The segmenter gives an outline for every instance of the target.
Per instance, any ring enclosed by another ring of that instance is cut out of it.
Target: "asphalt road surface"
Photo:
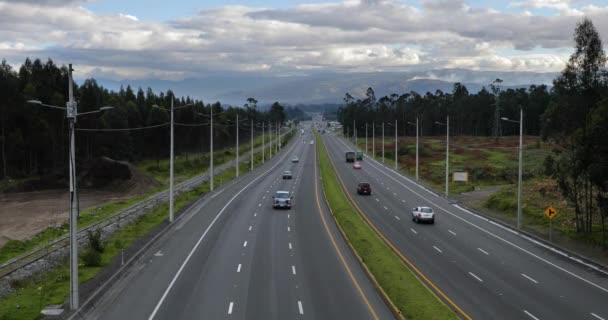
[[[231,185],[217,190],[214,197],[197,204],[175,223],[174,227],[155,244],[131,270],[95,303],[95,309],[82,317],[88,319],[336,319],[389,319],[393,316],[351,253],[341,237],[326,207],[316,169],[315,146],[309,143],[314,137],[308,132],[285,147],[284,152],[251,173],[244,175]],[[277,189],[293,192],[293,208],[289,210],[273,210],[272,195]],[[283,180],[281,174],[285,170],[292,170],[293,180]],[[293,154],[300,158],[300,163],[293,163],[289,160]]]
[[[426,285],[436,287],[435,293],[464,318],[487,319],[608,319],[608,275],[592,266],[574,260],[533,240],[450,203],[442,197],[418,185],[408,177],[403,176],[384,166],[378,161],[365,157],[361,170],[354,170],[351,163],[345,163],[344,153],[355,147],[348,142],[329,133],[322,136],[340,176],[358,207],[407,260],[413,264],[428,280]],[[434,225],[413,223],[410,212],[414,206],[429,206],[435,209],[436,220]],[[372,187],[372,196],[357,196],[356,191],[357,182],[369,182]]]

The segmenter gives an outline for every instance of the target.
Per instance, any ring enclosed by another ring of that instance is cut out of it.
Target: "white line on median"
[[[442,253],[442,251],[438,248],[435,246],[432,247],[440,253]]]
[[[451,230],[448,230],[449,232],[455,236],[456,236],[456,233]]]
[[[535,284],[539,284],[537,283],[539,282],[530,277],[522,273],[521,275],[531,281],[535,283]]]
[[[489,255],[489,253],[484,250],[480,248],[477,248],[479,251],[487,255]]]
[[[228,310],[228,313],[229,315],[232,314],[233,308],[234,303],[232,302],[230,302]]]
[[[238,264],[237,271],[237,273],[240,273],[241,268],[241,264]]]
[[[540,320],[540,319],[536,317],[526,310],[523,310],[525,314],[532,318],[532,319],[539,320]]]
[[[301,301],[298,301],[298,306],[300,315],[303,315],[304,313],[302,303]]]
[[[605,319],[593,313],[590,313],[592,316],[596,318],[601,320],[605,320]]]
[[[413,229],[409,229],[415,234],[417,234],[417,232]]]
[[[483,280],[471,272],[469,272],[469,274],[480,282],[483,282]]]
[[[398,220],[399,220],[401,219],[397,216],[394,217]]]
[[[295,275],[296,275],[296,271],[295,266],[292,266],[292,274]]]

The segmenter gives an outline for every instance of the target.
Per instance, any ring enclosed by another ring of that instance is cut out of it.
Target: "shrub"
[[[89,247],[93,250],[101,254],[102,253],[104,252],[104,248],[101,239],[101,234],[100,230],[97,230],[93,231],[88,231],[88,233]]]
[[[97,267],[101,266],[101,262],[102,256],[100,252],[89,247],[90,248],[85,249],[82,255],[81,254],[81,258],[85,265],[89,267]]]

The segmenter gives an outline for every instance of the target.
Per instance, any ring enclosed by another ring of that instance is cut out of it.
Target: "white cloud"
[[[46,4],[62,3],[62,5],[41,5],[32,0],[16,3],[0,0],[0,58],[23,62],[26,55],[43,58],[50,57],[58,63],[75,63],[92,75],[97,73],[116,78],[137,78],[154,77],[169,79],[191,77],[210,72],[259,72],[283,74],[314,70],[349,71],[407,70],[412,67],[438,68],[457,67],[485,70],[556,71],[562,69],[567,57],[546,52],[561,48],[571,48],[574,26],[582,14],[592,18],[605,43],[608,35],[601,32],[608,29],[608,7],[590,5],[573,8],[568,1],[538,0],[511,4],[526,9],[521,13],[510,13],[487,7],[471,7],[462,0],[424,0],[420,9],[396,0],[369,0],[300,5],[284,9],[255,8],[244,6],[229,6],[202,10],[196,15],[165,23],[139,20],[136,16],[124,13],[98,14],[78,6],[81,1],[46,0]],[[560,15],[539,17],[533,12],[540,8],[560,9]],[[505,55],[506,51],[518,53]]]

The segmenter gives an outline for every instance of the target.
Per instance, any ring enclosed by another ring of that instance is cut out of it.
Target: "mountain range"
[[[480,71],[464,69],[439,69],[420,71],[357,73],[322,73],[307,75],[283,75],[240,73],[209,75],[175,81],[151,79],[135,80],[121,80],[97,79],[98,83],[111,90],[119,90],[120,87],[129,85],[133,88],[152,88],[155,92],[173,90],[177,96],[188,96],[202,100],[207,103],[219,101],[225,104],[243,105],[248,97],[254,97],[261,105],[278,101],[282,103],[295,104],[301,103],[306,104],[339,103],[347,92],[357,98],[364,96],[368,87],[372,87],[378,97],[395,93],[400,94],[413,91],[423,94],[436,91],[451,92],[454,83],[459,82],[464,84],[470,92],[478,92],[483,86],[487,88],[497,78],[503,79],[502,88],[517,88],[543,84],[550,86],[558,73],[554,72],[526,72]]]

